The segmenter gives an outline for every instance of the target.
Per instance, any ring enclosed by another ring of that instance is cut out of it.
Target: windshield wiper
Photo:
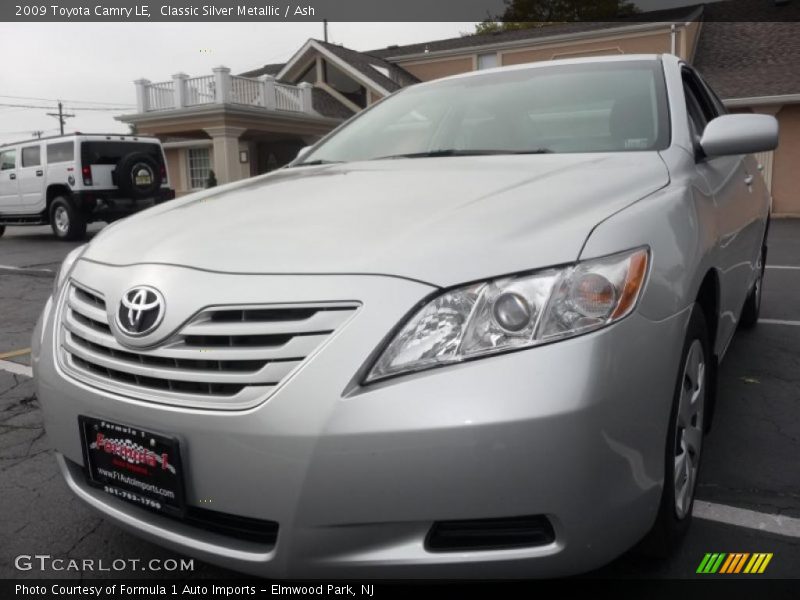
[[[319,159],[314,160],[306,162],[302,162],[291,166],[293,167],[322,165],[329,164],[334,164],[343,163],[344,161],[333,160]]]
[[[553,153],[551,149],[539,148],[538,149],[524,150],[468,150],[444,149],[421,152],[409,153],[377,157],[369,160],[401,159],[406,158],[448,157],[451,156],[474,156],[497,155],[541,154]]]

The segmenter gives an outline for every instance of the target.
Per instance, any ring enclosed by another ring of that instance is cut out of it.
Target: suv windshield
[[[317,164],[386,158],[517,153],[559,153],[645,151],[665,148],[669,142],[669,127],[665,86],[660,60],[643,60],[550,66],[518,70],[503,70],[410,88],[370,109],[325,141],[298,164]]]

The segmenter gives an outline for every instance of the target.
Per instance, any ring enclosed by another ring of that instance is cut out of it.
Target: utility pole
[[[32,135],[39,139],[41,139],[43,132],[44,131],[38,130],[32,132]]]
[[[58,103],[58,113],[47,113],[47,115],[55,117],[59,120],[60,126],[60,134],[64,136],[64,126],[67,118],[71,118],[76,116],[73,114],[63,113],[63,106],[61,100]]]
[[[324,40],[327,44],[328,40],[328,24],[327,19],[323,19],[324,35]]]

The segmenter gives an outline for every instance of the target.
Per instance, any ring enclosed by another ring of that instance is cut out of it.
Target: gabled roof
[[[379,57],[376,57],[350,49],[346,47],[325,42],[318,40],[314,40],[319,44],[353,67],[369,79],[377,83],[391,92],[407,85],[419,82],[419,79],[400,67]]]
[[[280,79],[285,79],[293,68],[303,63],[310,52],[317,52],[330,62],[346,73],[382,94],[387,95],[403,86],[420,81],[400,67],[378,57],[374,57],[340,46],[313,39],[309,39],[303,47],[294,54],[276,76]]]

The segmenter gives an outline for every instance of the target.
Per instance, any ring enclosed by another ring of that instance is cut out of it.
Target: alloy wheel
[[[697,477],[703,437],[703,418],[706,390],[706,366],[703,346],[700,340],[694,339],[689,349],[684,366],[675,429],[674,483],[675,513],[680,520],[686,517],[692,504]]]
[[[69,229],[69,215],[65,207],[61,206],[57,206],[54,212],[54,220],[56,228],[58,232],[64,235],[68,233]]]

